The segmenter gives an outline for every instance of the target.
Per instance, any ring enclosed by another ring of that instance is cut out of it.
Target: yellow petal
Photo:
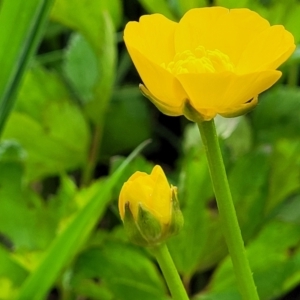
[[[226,112],[230,107],[234,107],[245,103],[274,84],[281,77],[281,72],[271,70],[243,75],[239,75],[229,72],[216,73],[184,74],[176,75],[185,89],[189,97],[191,105],[203,116],[207,116],[206,120],[213,118],[216,114]]]
[[[180,100],[180,106],[172,106],[167,103],[165,103],[156,98],[143,84],[140,84],[139,87],[143,95],[151,101],[162,113],[167,115],[170,116],[178,116],[182,115],[183,107],[184,102]],[[187,95],[184,95],[184,98],[187,98]]]
[[[132,174],[128,180],[129,181],[133,181],[140,177],[144,177],[148,176],[148,174],[144,172],[137,171],[133,174]]]
[[[238,106],[232,106],[228,107],[228,109],[223,111],[219,113],[220,115],[227,118],[231,118],[235,117],[240,116],[249,112],[255,108],[258,103],[258,96],[255,96],[253,99],[245,103],[237,105]]]
[[[295,48],[294,41],[292,34],[285,30],[283,26],[277,25],[269,28],[262,32],[253,39],[251,41],[246,48],[242,55],[237,67],[237,73],[245,73],[258,71],[268,69],[275,69],[287,59],[293,52]]]
[[[167,224],[170,222],[171,214],[171,189],[168,182],[166,177],[161,167],[157,165],[152,169],[151,177],[154,182],[154,187],[151,199],[151,208],[155,215],[160,218],[160,219],[163,224]]]
[[[121,190],[119,200],[119,205],[120,215],[124,214],[125,203],[130,202],[130,209],[134,217],[137,218],[138,212],[138,206],[140,202],[145,203],[146,207],[148,200],[152,193],[153,187],[153,182],[150,178],[149,175],[145,174],[146,176],[139,177],[132,181],[125,182]]]
[[[207,115],[211,115],[211,113],[213,118],[220,107],[226,107],[226,102],[224,102],[224,94],[226,93],[234,74],[230,72],[224,72],[220,73],[201,73],[197,74],[193,73],[179,74],[177,76],[187,93],[191,104],[200,114]]]
[[[230,10],[220,7],[211,7],[209,8],[199,8],[193,9],[187,12],[180,21],[175,33],[175,47],[177,52],[181,52],[188,49],[193,50],[199,46],[203,46],[209,50],[213,50],[217,49],[228,55],[232,63],[236,66],[242,52],[250,41],[259,33],[269,27],[269,23],[255,12],[245,9],[234,9]]]
[[[266,70],[264,71],[258,72],[241,75],[233,74],[232,79],[225,94],[223,96],[227,107],[234,107],[245,103],[269,88],[276,83],[281,76],[281,72],[276,70]]]
[[[186,95],[178,81],[166,70],[160,65],[173,59],[175,53],[174,46],[174,33],[177,23],[171,21],[162,15],[158,14],[150,15],[142,16],[139,22],[129,22],[126,26],[124,32],[124,40],[129,53],[138,72],[148,90],[158,99],[163,103],[167,103],[168,105],[176,108],[181,106],[183,99]]]
[[[162,15],[158,14],[154,14],[152,15],[148,15],[142,16],[138,22],[129,22],[126,26],[124,32],[124,40],[127,47],[133,48],[139,51],[143,56],[147,57],[150,61],[155,62],[160,65],[162,62],[170,61],[173,57],[175,53],[174,48],[174,33],[177,23],[172,21],[168,19]]]
[[[127,46],[128,50],[136,68],[143,82],[147,88],[155,98],[159,99],[161,103],[174,108],[174,111],[177,111],[181,107],[184,100],[187,96],[181,85],[175,77],[169,72],[158,64],[154,63],[137,50],[135,48],[131,48],[131,46]]]

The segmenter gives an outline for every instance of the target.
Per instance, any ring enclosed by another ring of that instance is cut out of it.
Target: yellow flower
[[[281,77],[281,72],[276,70],[293,52],[295,48],[293,36],[280,25],[271,26],[267,21],[256,13],[247,9],[228,9],[220,7],[198,8],[188,11],[178,23],[174,22],[159,14],[141,16],[139,22],[129,22],[126,26],[124,33],[124,40],[130,55],[146,87],[141,87],[143,93],[164,113],[171,116],[185,115],[191,121],[209,120],[219,114],[225,117],[240,115],[256,105],[258,95],[273,85]]]
[[[176,234],[182,225],[182,218],[177,199],[177,188],[169,185],[166,177],[161,167],[156,165],[153,169],[150,175],[143,172],[135,172],[124,184],[121,190],[119,198],[119,210],[121,218],[128,232],[131,239],[138,244],[154,244],[160,242],[171,235]]]

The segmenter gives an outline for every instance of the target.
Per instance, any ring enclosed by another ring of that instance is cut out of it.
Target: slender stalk
[[[165,243],[164,243],[151,248],[152,255],[153,254],[154,255],[161,269],[168,286],[173,299],[176,300],[189,300],[185,289],[175,266],[173,260]]]
[[[91,181],[93,177],[93,175],[97,162],[98,153],[101,141],[102,133],[102,131],[101,126],[97,125],[96,126],[94,130],[90,151],[88,159],[86,166],[83,171],[81,183],[82,186],[87,186]]]
[[[210,174],[216,198],[223,231],[231,258],[239,289],[244,300],[259,300],[259,298],[253,278],[252,274],[246,254],[242,237],[237,218],[227,178],[222,156],[220,149],[215,127],[214,120],[198,123],[198,125],[205,148],[207,158],[210,171]]]

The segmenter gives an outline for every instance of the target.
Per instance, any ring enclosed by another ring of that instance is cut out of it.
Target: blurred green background
[[[0,128],[2,132],[0,147],[0,300],[20,299],[35,300],[41,299],[158,300],[170,300],[164,280],[155,262],[146,249],[132,245],[127,239],[120,221],[117,206],[118,194],[123,183],[136,170],[149,172],[155,164],[161,164],[171,183],[179,187],[179,198],[185,219],[185,225],[180,235],[169,240],[169,248],[191,298],[195,300],[240,300],[226,246],[223,239],[204,152],[196,126],[185,119],[163,116],[138,90],[140,80],[123,43],[123,30],[126,23],[148,13],[161,13],[176,21],[190,8],[217,5],[229,8],[247,7],[258,12],[272,24],[282,24],[293,33],[297,46],[300,41],[300,0],[220,0],[216,1],[194,0],[2,0],[0,14]],[[248,115],[232,119],[215,118],[239,220],[247,247],[247,251],[261,300],[281,299],[288,300],[300,300],[300,99],[299,76],[300,47],[281,68],[283,76],[275,86],[260,96],[258,106]],[[120,166],[136,146],[148,139],[153,140],[140,155]]]

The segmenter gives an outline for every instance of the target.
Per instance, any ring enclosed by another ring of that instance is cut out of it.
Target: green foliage
[[[99,290],[104,289],[109,290],[111,295],[109,299],[117,298],[123,300],[129,300],[135,298],[164,300],[168,299],[165,295],[166,289],[161,278],[156,269],[153,263],[149,260],[149,256],[142,252],[141,249],[128,244],[124,244],[119,241],[104,239],[101,245],[90,249],[82,253],[74,267],[75,275],[72,279],[72,285],[77,286],[83,281],[87,281],[91,282],[93,278],[101,278],[101,284],[98,288]],[[96,260],[98,263],[94,264]],[[85,293],[86,297],[89,295]]]
[[[7,0],[1,3],[1,7],[0,16],[1,20],[0,25],[0,59],[1,63],[0,86],[0,133],[1,133],[5,122],[14,104],[16,93],[31,56],[34,52],[41,37],[41,31],[47,18],[53,0],[33,0],[25,2],[21,2],[17,5],[11,1]],[[18,26],[14,25],[18,22]]]
[[[62,269],[78,251],[97,222],[98,218],[102,216],[105,208],[110,199],[111,191],[115,184],[118,180],[125,168],[138,153],[142,149],[142,145],[131,154],[115,172],[111,177],[104,182],[100,180],[96,182],[87,189],[83,190],[76,195],[77,200],[81,205],[81,209],[73,216],[68,221],[66,225],[64,223],[62,230],[53,242],[37,268],[26,280],[20,291],[17,299],[39,299],[45,296],[47,292],[53,284],[59,273]],[[43,276],[43,283],[39,280]]]
[[[100,149],[102,156],[109,156],[118,154],[131,149],[151,136],[152,129],[151,126],[151,119],[148,113],[148,109],[145,101],[138,88],[136,87],[125,86],[120,89],[115,89],[111,99],[111,102],[107,110],[106,119],[104,126],[103,139],[103,147]],[[126,119],[127,126],[124,126],[124,119]],[[134,135],[132,131],[134,128]]]
[[[147,11],[150,13],[158,13],[162,14],[168,18],[174,20],[176,19],[172,10],[167,3],[167,1],[165,0],[138,0],[145,9]]]
[[[122,185],[135,171],[150,172],[154,164],[162,164],[171,183],[178,187],[178,196],[185,221],[182,232],[168,241],[170,251],[191,298],[197,300],[240,300],[221,227],[204,151],[197,127],[184,121],[161,116],[154,107],[145,100],[138,88],[139,80],[122,41],[124,25],[128,20],[137,20],[142,13],[161,13],[173,20],[178,20],[188,9],[210,5],[210,1],[198,0],[138,0],[55,0],[50,15],[50,22],[45,26],[52,1],[41,0],[19,1],[3,0],[0,15],[0,129],[2,133],[0,144],[0,299],[48,299],[52,289],[55,299],[69,300],[81,298],[95,300],[170,299],[166,284],[154,260],[147,250],[130,244],[121,225],[116,201]],[[299,44],[296,52],[282,68],[283,78],[276,86],[260,95],[258,106],[247,116],[231,119],[216,118],[216,123],[236,210],[261,300],[279,299],[300,285],[300,127]],[[299,1],[294,0],[284,1],[217,0],[212,3],[230,8],[247,7],[256,11],[274,24],[282,24],[294,34],[296,42],[300,42]],[[143,155],[133,158],[139,150],[128,158],[124,157],[145,140],[151,138],[152,142]]]
[[[84,164],[88,150],[90,135],[89,129],[86,121],[78,106],[71,100],[69,92],[57,74],[47,71],[40,67],[34,67],[28,71],[25,77],[24,82],[21,88],[16,106],[8,121],[3,134],[3,139],[15,139],[21,144],[28,154],[26,161],[26,174],[29,181],[49,175],[58,174],[66,170],[80,167]]]
[[[91,59],[96,58],[97,74],[97,80],[94,79],[94,85],[88,87],[92,87],[93,97],[85,104],[85,109],[89,118],[96,124],[103,124],[103,119],[108,102],[111,94],[115,71],[116,52],[114,34],[114,26],[118,25],[118,18],[120,18],[121,10],[119,1],[85,1],[77,0],[71,2],[67,0],[60,0],[55,2],[52,12],[52,18],[69,27],[78,31],[83,35],[90,45],[90,50],[87,44],[80,47],[85,47],[82,59],[85,70],[89,70],[89,64]],[[68,68],[72,68],[72,64],[76,65],[76,60],[70,60]],[[75,83],[74,89],[78,88],[78,78],[75,82],[73,78],[70,83]],[[86,60],[83,58],[86,54],[90,58]],[[90,51],[93,51],[94,55],[91,55]],[[95,69],[93,75],[95,78]],[[115,24],[112,23],[115,19]],[[73,68],[78,68],[74,66]]]
[[[70,39],[69,46],[66,52],[65,56],[64,73],[75,93],[79,96],[79,100],[84,104],[92,100],[93,94],[93,87],[96,85],[98,78],[97,58],[91,47],[87,41],[85,40],[83,36],[75,32]]]
[[[54,236],[54,223],[50,215],[46,214],[45,208],[41,200],[38,196],[22,186],[22,178],[24,167],[23,163],[25,154],[24,150],[15,142],[7,141],[2,142],[1,147],[0,167],[1,171],[0,178],[0,183],[2,187],[0,194],[1,199],[0,208],[2,215],[0,221],[1,232],[13,243],[15,249],[19,251],[30,250],[43,249]]]

